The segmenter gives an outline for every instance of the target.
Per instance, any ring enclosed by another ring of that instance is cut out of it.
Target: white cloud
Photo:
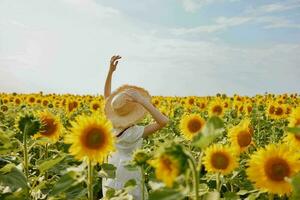
[[[224,17],[220,17],[215,20],[215,24],[210,25],[206,25],[190,28],[181,28],[171,29],[171,32],[176,35],[190,34],[205,33],[211,33],[220,31],[228,29],[228,28],[238,26],[246,23],[252,20],[252,18],[250,17],[234,17],[228,18]]]
[[[247,13],[254,14],[259,14],[259,15],[263,14],[267,14],[279,12],[282,12],[299,8],[300,6],[300,1],[298,0],[285,0],[287,1],[282,1],[275,3],[266,4],[255,8],[250,8],[246,10]]]
[[[221,16],[216,19],[214,24],[208,25],[203,25],[195,27],[189,28],[174,28],[169,31],[176,35],[195,34],[208,33],[212,33],[216,32],[223,31],[229,28],[239,26],[248,23],[252,23],[263,24],[263,27],[268,29],[275,28],[299,28],[300,24],[291,21],[283,17],[275,17],[268,15],[275,12],[281,12],[296,9],[300,7],[300,1],[296,1],[288,1],[280,3],[276,3],[263,5],[257,8],[253,8],[245,10],[245,12],[238,16],[228,17]]]
[[[194,12],[198,10],[204,6],[215,3],[220,2],[228,1],[231,2],[236,2],[241,0],[181,0],[182,2],[183,7],[185,11],[190,12]]]
[[[280,17],[271,17],[265,16],[267,17],[258,18],[255,20],[259,23],[260,23],[264,24],[264,28],[268,29],[281,28],[289,28],[298,29],[300,28],[300,24],[295,23],[288,19]]]

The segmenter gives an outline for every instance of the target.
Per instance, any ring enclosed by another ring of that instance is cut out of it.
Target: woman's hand
[[[145,99],[140,93],[133,89],[129,89],[124,92],[130,97],[132,101],[140,104],[144,104],[142,103],[146,100]]]
[[[115,71],[118,63],[118,60],[122,58],[121,57],[120,55],[114,55],[116,56],[112,56],[110,62],[110,71],[113,72]]]

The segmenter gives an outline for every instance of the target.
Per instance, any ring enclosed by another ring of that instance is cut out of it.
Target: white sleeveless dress
[[[148,199],[148,195],[145,185],[141,184],[142,180],[141,170],[139,169],[132,171],[131,169],[130,171],[124,167],[128,162],[128,161],[132,160],[132,154],[136,149],[141,148],[143,139],[144,126],[134,125],[123,132],[121,136],[117,137],[116,144],[116,152],[114,152],[108,160],[108,163],[113,164],[116,168],[116,175],[115,179],[105,178],[102,179],[102,187],[103,195],[105,195],[107,188],[122,189],[124,185],[127,181],[131,179],[135,179],[137,184],[133,190],[129,193],[134,197],[135,200],[142,200],[142,186],[145,186],[145,200]]]

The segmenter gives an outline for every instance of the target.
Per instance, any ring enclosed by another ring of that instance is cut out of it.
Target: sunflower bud
[[[141,165],[145,164],[150,157],[148,153],[144,150],[140,149],[140,150],[135,151],[133,155],[133,160],[134,164],[141,166]]]
[[[26,131],[26,135],[30,136],[35,134],[40,131],[41,126],[41,122],[32,114],[26,114],[21,116],[20,116],[16,124],[17,127],[24,135]]]

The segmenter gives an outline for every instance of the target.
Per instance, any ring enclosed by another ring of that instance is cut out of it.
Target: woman
[[[142,147],[142,140],[151,134],[167,125],[169,119],[151,104],[151,97],[148,92],[144,89],[136,86],[124,85],[112,93],[111,92],[111,82],[113,73],[116,69],[118,62],[122,58],[118,55],[112,57],[110,63],[110,68],[107,77],[104,90],[104,96],[106,100],[105,111],[106,116],[112,122],[114,129],[113,131],[116,136],[116,147],[117,151],[108,159],[108,163],[113,164],[116,168],[116,175],[115,179],[103,179],[102,186],[104,196],[108,188],[118,189],[122,189],[126,182],[131,179],[136,179],[137,185],[134,190],[130,193],[134,198],[138,200],[142,199],[142,187],[145,187],[143,182],[141,185],[142,179],[141,170],[138,169],[134,171],[128,170],[124,167],[132,158],[132,153],[137,149]],[[136,123],[144,117],[147,110],[157,122],[144,126],[135,125]],[[147,190],[145,193],[144,199],[147,199]]]

